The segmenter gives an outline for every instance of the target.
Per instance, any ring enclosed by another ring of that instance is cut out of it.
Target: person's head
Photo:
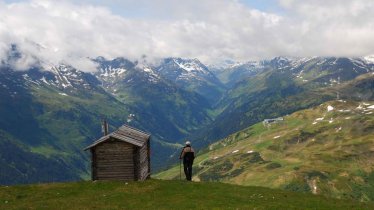
[[[185,145],[187,146],[191,146],[191,142],[190,141],[186,141]]]

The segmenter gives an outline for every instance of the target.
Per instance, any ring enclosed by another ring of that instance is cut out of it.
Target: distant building
[[[151,170],[150,169],[150,135],[144,132],[126,125],[121,126],[118,130],[108,134],[108,127],[105,122],[104,129],[104,136],[99,139],[83,150],[90,150],[91,154],[91,170],[92,180],[120,180],[129,181],[144,180],[150,177]]]
[[[280,118],[268,119],[263,120],[263,124],[264,126],[274,123],[282,122],[284,120],[283,117],[278,117]]]

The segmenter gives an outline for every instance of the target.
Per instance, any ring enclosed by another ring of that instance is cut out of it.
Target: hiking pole
[[[181,158],[180,160],[180,181],[181,179]]]

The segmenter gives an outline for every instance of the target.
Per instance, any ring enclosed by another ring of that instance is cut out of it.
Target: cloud
[[[144,55],[151,60],[169,56],[198,58],[207,63],[212,63],[224,59],[249,60],[267,58],[281,55],[288,56],[361,56],[374,53],[374,44],[371,39],[374,35],[374,16],[371,12],[374,8],[374,4],[364,0],[322,1],[279,0],[279,4],[285,8],[286,14],[272,14],[253,9],[233,0],[217,0],[183,1],[160,0],[150,1],[141,0],[109,1],[105,4],[97,0],[83,0],[78,3],[70,1],[33,0],[14,3],[5,3],[0,1],[0,59],[4,59],[11,44],[16,44],[24,56],[17,65],[20,70],[40,60],[46,65],[52,65],[62,62],[68,63],[86,71],[93,71],[95,67],[88,58],[100,56],[111,58],[122,56],[135,60]]]
[[[355,56],[361,56],[374,53],[374,44],[371,40],[374,34],[374,1],[358,0],[353,1],[349,0],[302,0],[280,0],[280,4],[287,8],[290,13],[288,20],[295,30],[295,33],[299,36],[294,38],[301,47],[299,51],[301,55],[318,55]]]

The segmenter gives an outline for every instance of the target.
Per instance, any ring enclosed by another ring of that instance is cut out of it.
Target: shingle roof
[[[112,138],[129,143],[140,147],[144,145],[150,137],[150,134],[148,134],[144,132],[126,125],[123,125],[117,130],[105,136],[104,136],[97,140],[92,144],[83,150],[87,150],[111,138]]]

